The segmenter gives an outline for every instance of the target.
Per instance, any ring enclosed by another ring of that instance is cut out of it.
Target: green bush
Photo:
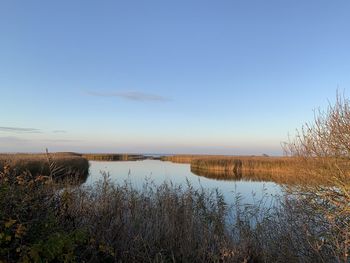
[[[57,190],[56,185],[47,178],[42,176],[34,177],[29,173],[23,173],[18,176],[6,166],[4,170],[0,175],[0,259],[11,262],[21,261],[26,262],[50,262],[55,260],[68,262],[76,260],[76,252],[87,240],[86,232],[81,229],[77,229],[61,220],[58,213],[61,208],[58,207]]]

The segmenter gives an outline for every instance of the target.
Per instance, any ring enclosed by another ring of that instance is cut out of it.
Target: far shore
[[[51,172],[49,162],[50,157],[57,166],[67,169],[77,171],[84,174],[88,174],[89,165],[88,161],[138,161],[148,159],[190,164],[191,171],[198,175],[218,179],[226,179],[233,180],[258,178],[262,180],[272,181],[284,183],[294,181],[298,177],[295,172],[296,163],[301,162],[295,158],[287,157],[253,156],[205,155],[191,155],[187,154],[165,155],[152,154],[118,153],[86,153],[64,152],[57,152],[53,153],[30,153],[0,154],[0,170],[3,170],[6,164],[19,172],[27,170],[34,175],[50,175]]]

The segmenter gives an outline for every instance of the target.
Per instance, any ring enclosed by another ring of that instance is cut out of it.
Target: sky
[[[0,5],[0,152],[42,152],[47,148],[51,151],[154,153],[186,153],[252,155],[282,155],[281,144],[306,122],[312,121],[315,109],[323,109],[335,99],[337,89],[346,94],[350,86],[350,2],[322,0],[206,1],[179,0],[175,1],[93,1],[89,0],[31,1],[1,0]]]

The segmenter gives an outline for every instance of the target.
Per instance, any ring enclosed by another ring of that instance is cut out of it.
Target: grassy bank
[[[49,176],[53,173],[57,176],[76,173],[77,174],[86,176],[88,174],[89,166],[88,160],[75,153],[52,153],[48,154],[0,154],[0,169],[4,169],[5,165],[11,167],[15,173],[19,174],[25,171],[29,171],[33,176],[40,175]]]
[[[264,199],[245,207],[240,201],[240,197],[236,195],[236,202],[230,206],[225,203],[221,194],[217,191],[195,190],[190,184],[186,187],[165,183],[157,187],[147,182],[141,190],[137,190],[131,185],[112,185],[107,178],[92,187],[71,187],[50,181],[40,177],[33,177],[25,173],[18,175],[6,168],[0,171],[0,260],[7,262],[176,262],[347,262],[349,225],[345,225],[349,217],[348,211],[337,213],[338,206],[332,208],[332,204],[325,202],[316,203],[306,195],[302,198],[288,197],[279,200],[275,206],[264,206]]]

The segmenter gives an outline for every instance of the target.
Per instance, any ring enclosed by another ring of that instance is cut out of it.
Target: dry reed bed
[[[147,182],[141,190],[135,189],[130,184],[116,185],[110,183],[107,177],[92,187],[66,187],[57,195],[57,190],[63,187],[51,181],[47,182],[22,175],[19,182],[19,177],[6,169],[0,172],[0,260],[7,262],[236,262],[347,262],[348,245],[347,231],[338,231],[344,229],[344,220],[348,220],[349,214],[335,213],[328,202],[314,203],[313,199],[304,198],[296,199],[292,197],[280,199],[276,206],[266,207],[263,200],[247,206],[241,205],[239,195],[232,206],[227,205],[218,191],[195,190],[191,185],[185,187],[168,183],[157,186]],[[227,218],[235,219],[231,224]],[[29,183],[22,184],[22,179]]]
[[[100,161],[132,161],[145,159],[146,158],[142,155],[136,154],[111,154],[105,153],[107,154],[82,154],[81,156],[89,160]]]
[[[241,157],[237,156],[231,157],[219,157],[215,157],[195,158],[191,161],[191,168],[199,170],[213,171],[230,172],[267,172],[272,173],[289,172],[293,171],[297,160],[292,158],[284,157]]]
[[[326,185],[330,185],[334,184],[333,178],[329,176],[331,170],[335,167],[342,170],[350,170],[350,163],[348,159],[314,158],[280,157],[237,156],[224,156],[202,155],[177,155],[164,157],[163,156],[162,160],[170,161],[180,163],[190,163],[192,172],[198,175],[210,178],[222,180],[235,180],[272,181],[281,184],[302,184],[315,185],[319,184]],[[310,175],[310,170],[316,171]],[[350,178],[344,178],[348,181]]]
[[[22,172],[27,171],[34,175],[51,175],[53,167],[50,167],[50,162],[54,162],[54,166],[61,169],[61,173],[75,173],[83,175],[88,175],[89,165],[88,160],[74,153],[52,153],[48,154],[0,154],[0,170],[4,169],[4,166],[8,165],[18,174]]]
[[[296,164],[300,162],[297,158],[283,157],[269,157],[247,156],[230,156],[208,155],[175,155],[173,156],[168,156],[162,157],[162,161],[169,161],[179,163],[187,163],[191,164],[191,168],[197,170],[213,171],[226,172],[231,172],[237,170],[241,172],[272,172],[276,173],[285,172],[289,172],[293,171]]]
[[[303,184],[312,181],[306,180],[301,176],[296,176],[296,171],[295,167],[297,160],[289,158],[265,157],[226,157],[224,158],[214,157],[209,158],[192,160],[191,165],[191,171],[198,175],[210,178],[229,180],[240,180],[265,181],[272,181],[281,184]]]

